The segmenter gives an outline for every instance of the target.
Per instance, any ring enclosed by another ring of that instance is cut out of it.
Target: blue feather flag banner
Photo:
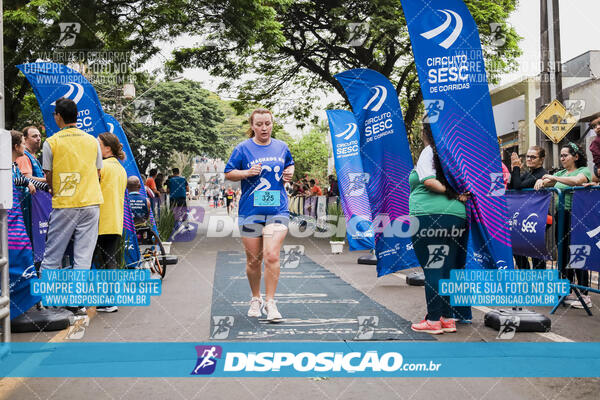
[[[513,262],[507,209],[499,148],[480,39],[476,24],[465,4],[460,0],[403,0],[402,5],[407,23],[416,66],[426,108],[426,117],[431,126],[437,150],[445,173],[450,183],[457,192],[470,192],[473,196],[467,203],[467,212],[469,236],[466,268],[513,268]]]
[[[342,209],[346,220],[347,234],[350,251],[361,250],[374,250],[374,233],[372,227],[372,216],[366,185],[368,178],[363,169],[360,153],[359,134],[354,116],[351,112],[343,110],[327,110],[327,114],[330,130],[339,191]]]
[[[412,159],[400,106],[395,89],[389,80],[378,72],[368,69],[355,69],[346,71],[335,76],[342,86],[352,107],[360,136],[360,151],[364,172],[370,176],[367,186],[373,221],[378,276],[380,276],[419,265],[413,250],[410,235],[410,224],[408,200],[410,192],[408,177],[413,167]]]

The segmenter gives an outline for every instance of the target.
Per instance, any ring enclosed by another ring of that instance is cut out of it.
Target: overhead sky
[[[600,0],[559,0],[562,62],[566,61],[589,50],[600,50],[600,22],[596,17],[600,17]],[[523,39],[519,44],[524,53],[519,59],[519,69],[515,72],[502,75],[500,84],[504,84],[524,76],[534,76],[540,72],[540,0],[520,0],[517,10],[511,15],[509,22]],[[162,50],[162,55],[156,57],[146,64],[146,68],[150,69],[159,68],[162,63],[172,50],[180,46],[188,45],[195,40],[187,35],[171,43],[165,43],[161,46]],[[211,77],[206,71],[199,69],[187,69],[182,76],[186,78],[203,82],[206,88],[215,91],[220,80]],[[301,134],[294,126],[294,121],[289,121],[285,125],[288,131],[295,135]],[[220,93],[226,99],[228,94]]]
[[[600,15],[600,0],[559,0],[561,44],[561,54],[562,62],[567,61],[589,50],[600,50],[600,44],[598,40],[600,36],[600,26],[596,17]],[[540,0],[520,0],[520,4],[509,20],[519,35],[523,38],[519,45],[523,51],[523,55],[519,59],[520,68],[517,72],[503,75],[501,84],[507,83],[520,77],[536,75],[540,72]]]

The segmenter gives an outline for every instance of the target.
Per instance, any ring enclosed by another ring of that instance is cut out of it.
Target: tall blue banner
[[[78,114],[77,123],[78,128],[96,137],[102,132],[112,132],[118,137],[123,146],[127,158],[122,163],[128,176],[135,175],[142,181],[126,136],[119,123],[111,116],[104,113],[98,96],[94,88],[82,74],[64,65],[50,62],[33,63],[23,64],[17,66],[23,73],[31,84],[39,104],[43,116],[47,137],[51,136],[59,130],[53,115],[56,100],[63,97],[72,99],[77,105]],[[140,257],[136,239],[135,244],[130,245],[125,258],[131,261],[140,259]],[[133,243],[136,231],[125,223],[124,227],[129,243]],[[131,220],[131,216],[126,215],[127,209],[124,209],[125,221]]]
[[[368,174],[367,192],[370,202],[375,234],[375,248],[378,262],[377,267],[378,276],[419,265],[413,250],[410,236],[409,211],[408,200],[410,192],[408,178],[413,166],[404,123],[399,102],[394,87],[386,77],[375,71],[368,69],[353,69],[334,76],[343,87],[353,110],[360,135],[360,155],[362,159],[364,172]]]
[[[103,117],[104,113],[95,89],[83,75],[65,65],[49,62],[21,64],[17,66],[23,73],[30,83],[37,98],[44,121],[47,138],[60,130],[53,118],[53,114],[56,100],[63,97],[72,99],[77,105],[78,112],[77,127],[82,130],[96,137],[101,133],[110,131]]]
[[[596,189],[590,189],[586,190],[574,190],[571,216],[571,226],[566,226],[565,229],[571,229],[569,248],[570,250],[570,258],[568,264],[568,268],[600,271],[600,190]]]
[[[466,268],[513,268],[510,233],[506,223],[508,219],[500,156],[482,50],[477,27],[465,4],[460,0],[403,0],[402,5],[408,26],[415,61],[427,114],[444,171],[452,186],[459,192],[472,192],[472,198],[467,204],[469,242]]]
[[[331,136],[341,204],[346,221],[348,242],[350,250],[374,250],[374,233],[371,227],[372,223],[372,216],[366,186],[369,179],[364,172],[360,154],[359,133],[355,117],[351,112],[343,110],[327,110],[327,114]]]
[[[552,193],[545,191],[511,191],[506,194],[507,207],[510,219],[509,223],[511,230],[511,239],[513,254],[548,260],[552,258],[547,248],[545,238],[547,219]]]

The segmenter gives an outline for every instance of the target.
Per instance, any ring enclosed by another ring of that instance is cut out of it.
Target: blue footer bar
[[[13,343],[0,345],[0,376],[5,377],[245,377],[527,377],[600,377],[600,343],[438,343],[416,342],[249,342],[181,343],[122,343],[104,342],[100,343]]]

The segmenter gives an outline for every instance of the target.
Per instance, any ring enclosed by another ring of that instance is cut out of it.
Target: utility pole
[[[555,99],[563,103],[562,86],[562,69],[560,45],[560,30],[559,7],[558,0],[540,0],[540,14],[541,66],[540,82],[541,96],[541,106],[538,113]],[[542,132],[538,130],[538,138],[539,142],[546,150],[546,168],[549,169],[559,166],[558,153],[558,145],[551,142]]]

